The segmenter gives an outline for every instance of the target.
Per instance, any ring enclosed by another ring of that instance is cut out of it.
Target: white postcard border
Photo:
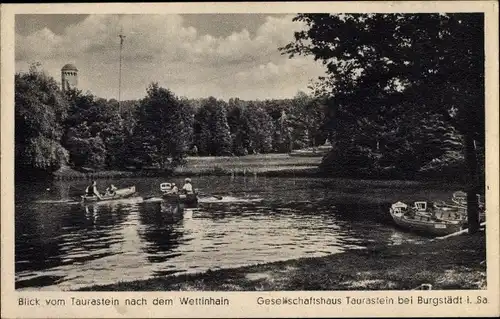
[[[348,2],[254,3],[186,3],[164,4],[39,4],[1,5],[1,66],[2,70],[1,87],[1,232],[1,268],[2,280],[1,289],[2,317],[8,318],[19,317],[41,318],[56,317],[101,317],[105,318],[128,317],[295,317],[369,317],[384,316],[395,317],[418,316],[488,316],[500,314],[499,275],[499,188],[498,125],[499,121],[498,72],[498,3],[494,1],[457,1],[393,2]],[[239,13],[350,12],[485,12],[486,90],[486,159],[486,190],[488,218],[487,233],[487,290],[475,291],[368,291],[355,292],[339,291],[257,292],[115,292],[111,293],[89,292],[17,292],[14,288],[14,129],[14,100],[13,83],[15,70],[14,63],[14,14],[69,13],[98,13],[102,14],[135,13]],[[344,305],[338,306],[259,306],[256,301],[257,297],[342,297],[348,296],[367,297],[408,297],[420,295],[441,297],[450,296],[488,297],[488,305],[444,305],[437,307],[418,305],[379,305],[352,307]],[[225,297],[231,300],[230,306],[191,306],[105,307],[21,307],[17,306],[17,299],[28,296],[42,298],[100,297],[111,298],[178,298],[182,296],[201,297]]]

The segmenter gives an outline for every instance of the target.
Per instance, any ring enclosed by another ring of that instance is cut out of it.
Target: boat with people
[[[177,186],[173,183],[166,182],[160,184],[160,189],[162,193],[162,200],[170,202],[177,202],[184,205],[186,208],[193,207],[197,207],[198,203],[198,193],[196,189],[186,190],[184,186],[182,190],[178,190]],[[187,182],[190,183],[190,179],[186,179]]]
[[[178,201],[183,204],[191,206],[196,206],[198,203],[198,197],[197,193],[188,194],[184,194],[180,193],[178,194],[164,193],[166,194],[162,194],[162,199],[168,201]]]
[[[467,222],[463,219],[454,214],[458,211],[448,211],[448,216],[445,215],[446,210],[433,210],[428,207],[428,203],[424,201],[415,201],[412,207],[402,202],[398,202],[391,205],[390,209],[390,213],[395,223],[401,227],[413,231],[424,232],[431,235],[441,236],[457,232],[463,229],[463,225]],[[457,217],[457,219],[451,218],[450,213]]]
[[[99,196],[95,195],[82,195],[81,197],[83,202],[98,202],[118,200],[128,198],[134,196],[136,193],[136,189],[135,184],[134,186],[130,186],[125,188],[118,188],[111,191],[105,193]]]

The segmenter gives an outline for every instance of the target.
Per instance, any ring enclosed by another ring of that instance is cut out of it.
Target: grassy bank
[[[274,177],[290,177],[294,176],[299,177],[317,176],[319,173],[318,166],[322,157],[293,157],[287,154],[260,154],[237,157],[188,157],[185,164],[176,168],[173,172],[157,169],[144,169],[121,171],[117,170],[113,170],[89,172],[81,172],[66,167],[54,173],[55,179],[61,180],[84,179],[121,178],[148,177],[171,176],[178,176],[233,175],[237,176],[246,175],[254,175]]]
[[[173,170],[152,168],[121,170],[77,171],[66,166],[53,174],[55,180],[104,179],[132,178],[145,177],[169,177],[174,176],[185,177],[208,176],[255,176],[278,177],[316,177],[333,176],[327,175],[318,168],[323,158],[319,156],[314,157],[304,156],[291,156],[287,154],[259,154],[243,156],[227,156],[187,157],[185,164],[177,167]],[[399,179],[411,179],[423,181],[429,181],[436,180],[463,183],[462,176],[447,176],[435,175],[427,176],[421,175],[410,178],[404,178],[398,175],[389,175],[365,173],[356,175],[348,174],[337,174],[336,177],[342,177],[362,179],[390,180]]]
[[[430,241],[424,244],[407,244],[396,246],[373,246],[363,250],[353,250],[338,254],[315,258],[306,258],[251,266],[233,269],[225,269],[192,275],[184,275],[130,282],[123,282],[105,286],[98,286],[82,289],[89,291],[249,291],[262,290],[266,291],[315,290],[407,290],[414,289],[423,284],[431,284],[433,289],[486,289],[486,264],[481,262],[485,260],[485,236],[483,232],[472,236],[463,235],[441,240]]]
[[[108,170],[87,172],[77,171],[69,168],[65,168],[67,169],[57,171],[53,175],[54,179],[59,180],[75,180],[86,179],[90,180],[97,179],[115,179],[126,178],[149,177],[167,177],[172,176],[172,171],[163,171],[158,169],[152,170],[128,170],[124,171],[118,170]]]

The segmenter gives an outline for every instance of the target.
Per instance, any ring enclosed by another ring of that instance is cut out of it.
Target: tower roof
[[[69,70],[74,71],[78,71],[78,70],[75,65],[71,64],[67,64],[63,66],[61,70],[64,71]]]

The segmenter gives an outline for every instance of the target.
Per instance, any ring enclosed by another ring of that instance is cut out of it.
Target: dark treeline
[[[327,96],[330,100],[327,126],[330,130],[334,148],[329,157],[323,161],[323,168],[333,173],[351,175],[397,175],[410,178],[423,174],[434,176],[446,175],[466,178],[470,187],[479,188],[478,177],[484,175],[485,114],[484,73],[484,15],[466,13],[459,14],[299,14],[293,19],[307,24],[307,30],[295,33],[295,41],[281,48],[282,53],[292,58],[296,55],[309,55],[322,62],[326,67],[326,76],[319,79],[315,87],[317,96]]]
[[[334,129],[329,128],[331,99],[311,97],[301,91],[292,99],[245,101],[235,98],[225,101],[211,97],[204,99],[187,99],[178,97],[172,92],[153,83],[149,86],[144,99],[129,101],[106,100],[78,90],[62,92],[55,80],[42,72],[34,64],[28,73],[16,74],[16,167],[18,172],[52,172],[64,166],[79,170],[103,170],[152,167],[169,170],[182,163],[186,156],[238,156],[267,153],[286,153],[293,150],[321,145],[329,138],[335,141],[335,150],[325,158],[322,167],[331,174],[347,176],[412,178],[420,174],[454,175],[464,169],[464,137],[444,118],[436,114],[424,116],[415,112],[409,107],[392,116],[373,120],[363,116],[351,114],[354,126],[345,125]],[[344,122],[349,117],[343,115]]]

